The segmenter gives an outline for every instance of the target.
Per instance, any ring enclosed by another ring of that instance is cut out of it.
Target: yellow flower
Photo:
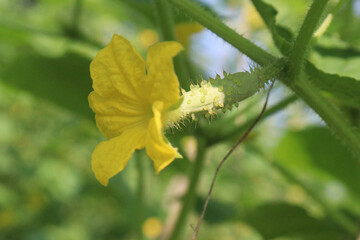
[[[167,122],[167,113],[170,107],[180,100],[179,82],[173,68],[172,59],[183,48],[178,42],[165,42],[156,44],[149,48],[146,64],[128,40],[118,35],[114,35],[110,43],[96,55],[90,66],[90,70],[93,81],[93,87],[94,91],[90,93],[89,98],[90,106],[94,112],[98,128],[108,140],[98,144],[92,155],[92,168],[96,177],[103,185],[107,185],[109,179],[124,169],[128,161],[135,150],[145,148],[147,154],[153,162],[157,174],[177,157],[181,157],[175,148],[168,143],[163,134],[163,129]]]
[[[149,217],[151,218],[146,219],[142,226],[142,231],[144,235],[148,238],[158,238],[161,234],[163,231],[163,223],[158,218],[154,217]]]

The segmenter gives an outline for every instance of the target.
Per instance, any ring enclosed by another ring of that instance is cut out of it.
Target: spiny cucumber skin
[[[232,110],[231,109],[234,104],[235,106],[241,101],[253,95],[261,89],[265,87],[265,85],[268,81],[268,79],[262,76],[261,72],[252,71],[252,73],[246,72],[239,72],[232,74],[228,74],[224,71],[224,77],[222,78],[218,75],[214,78],[209,78],[209,82],[214,86],[219,88],[219,91],[223,91],[225,95],[224,110],[228,109]]]

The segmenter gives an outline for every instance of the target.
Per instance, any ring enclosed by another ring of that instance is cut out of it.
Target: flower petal
[[[153,111],[154,117],[150,121],[148,128],[146,140],[146,151],[147,155],[151,158],[154,163],[154,167],[157,174],[164,168],[170,164],[179,154],[177,153],[177,149],[172,147],[170,144],[165,142],[163,137],[162,130],[161,116],[161,112],[164,107],[164,102],[156,101],[153,105]]]
[[[114,95],[119,93],[123,96],[135,100],[143,98],[143,88],[142,84],[145,80],[145,64],[143,60],[128,40],[118,35],[114,34],[114,35],[110,43],[96,55],[93,61],[91,62],[90,67],[91,76],[93,80],[93,88],[99,95],[104,96]]]
[[[108,184],[108,180],[119,172],[123,170],[127,164],[133,153],[135,149],[140,149],[144,147],[145,139],[145,132],[138,128],[134,128],[124,132],[124,133],[117,137],[111,139],[107,141],[104,141],[97,145],[92,155],[92,169],[95,175],[99,182],[105,186]]]
[[[180,96],[178,79],[175,73],[173,65],[172,59],[176,54],[184,48],[177,42],[162,42],[154,45],[150,47],[147,55],[146,64],[148,72],[146,84],[146,88],[151,94],[149,99],[152,104],[156,101],[160,101],[164,102],[164,110],[178,101]]]
[[[93,91],[89,95],[89,102],[90,106],[95,113],[95,117],[98,127],[105,137],[109,139],[113,137],[118,136],[124,131],[135,126],[142,126],[145,132],[146,131],[147,123],[150,119],[152,114],[150,107],[147,103],[129,102],[125,99],[118,95],[110,97],[103,97]]]

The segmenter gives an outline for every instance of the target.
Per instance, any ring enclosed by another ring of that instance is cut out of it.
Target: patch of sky
[[[360,17],[360,0],[355,0],[353,3],[353,10],[355,14],[359,17]]]

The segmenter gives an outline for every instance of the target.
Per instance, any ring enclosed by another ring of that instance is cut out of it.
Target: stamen
[[[174,125],[181,121],[190,115],[193,122],[196,118],[195,113],[206,112],[205,115],[211,116],[215,114],[215,110],[224,107],[225,95],[222,87],[216,87],[212,86],[210,82],[204,80],[200,82],[201,87],[192,84],[190,87],[191,90],[188,92],[181,91],[183,95],[183,100],[181,104],[178,108],[167,113],[166,117],[168,126]]]

